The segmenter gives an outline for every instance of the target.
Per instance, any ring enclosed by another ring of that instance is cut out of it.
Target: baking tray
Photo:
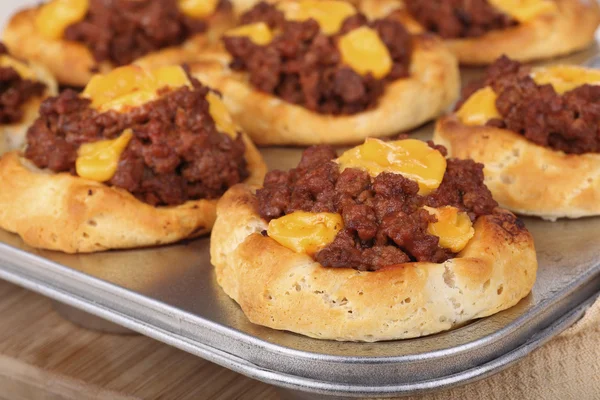
[[[514,307],[490,317],[474,321],[459,328],[427,337],[398,341],[362,344],[315,340],[287,332],[277,331],[251,324],[236,304],[220,290],[209,260],[209,239],[204,238],[159,248],[109,252],[86,255],[71,255],[29,248],[15,235],[0,230],[0,277],[66,304],[161,341],[248,376],[287,389],[286,398],[307,399],[317,397],[387,397],[441,389],[484,378],[515,362],[565,329],[582,316],[600,290],[600,217],[552,223],[526,217],[525,222],[535,238],[539,262],[538,278],[531,294]],[[274,148],[261,150],[270,168],[288,169],[296,165],[301,154],[298,149]],[[553,62],[582,63],[599,53],[595,47],[568,58]],[[32,3],[9,0],[0,6],[1,20],[17,6]],[[424,139],[431,138],[432,124],[417,130],[414,136]],[[467,81],[481,75],[481,70],[465,70],[462,77]]]
[[[299,397],[304,392],[335,396],[390,396],[443,388],[488,376],[522,357],[567,327],[580,317],[600,289],[600,217],[570,221],[548,222],[526,217],[525,222],[535,238],[540,268],[533,292],[513,308],[450,331],[423,338],[379,343],[347,343],[317,340],[250,324],[236,304],[220,290],[209,260],[209,239],[203,238],[166,247],[81,255],[71,255],[29,248],[15,235],[0,230],[0,277],[7,280],[262,381],[294,390]],[[270,167],[289,168],[297,163],[301,151],[294,149],[277,148],[263,150]],[[431,132],[429,125],[416,136],[426,138]]]

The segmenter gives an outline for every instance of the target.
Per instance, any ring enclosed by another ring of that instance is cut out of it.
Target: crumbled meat
[[[350,267],[361,270],[376,270],[383,267],[413,261],[442,262],[454,256],[450,251],[439,246],[439,239],[427,232],[428,224],[437,220],[421,207],[425,205],[436,207],[452,205],[468,213],[474,221],[478,216],[492,214],[497,204],[483,183],[483,165],[466,160],[449,159],[446,173],[440,187],[427,196],[418,195],[419,187],[417,183],[398,174],[382,173],[373,178],[363,170],[348,168],[340,173],[338,164],[333,161],[337,156],[333,148],[326,146],[312,146],[305,151],[298,167],[287,172],[277,170],[267,173],[263,188],[257,191],[260,216],[269,220],[300,210],[310,212],[333,212],[341,214],[345,228],[337,234],[335,240],[315,255],[316,261],[327,267]],[[434,146],[444,154],[446,150],[441,146]]]
[[[0,124],[10,124],[20,122],[23,117],[24,112],[23,107],[31,98],[43,95],[46,89],[46,85],[40,82],[22,78],[14,68],[10,67],[0,67]],[[0,55],[8,55],[8,51],[4,44],[0,42]]]
[[[135,136],[121,155],[117,172],[107,184],[125,189],[141,200],[152,205],[177,205],[189,200],[204,198],[218,198],[231,186],[245,179],[249,174],[244,156],[245,146],[240,135],[235,139],[217,131],[214,121],[209,113],[209,105],[205,98],[208,89],[192,78],[194,89],[184,87],[163,93],[159,99],[124,113],[113,111],[101,113],[90,107],[90,100],[78,96],[76,92],[67,90],[57,97],[46,100],[41,106],[39,118],[28,131],[26,156],[41,168],[48,168],[57,172],[68,171],[75,175],[75,163],[79,146],[84,143],[116,138],[127,128],[131,128]]]
[[[301,105],[310,110],[326,114],[353,114],[374,107],[384,91],[385,83],[408,76],[412,50],[412,37],[399,22],[389,19],[378,20],[371,23],[360,13],[347,18],[338,34],[329,37],[322,33],[318,24],[314,19],[301,22],[285,20],[283,14],[272,5],[261,2],[241,17],[241,24],[265,22],[272,28],[276,28],[279,32],[270,44],[263,46],[256,45],[247,37],[227,37],[223,39],[226,48],[233,58],[230,68],[248,73],[251,84],[261,91],[275,95],[290,103]],[[382,41],[387,47],[393,60],[392,71],[383,79],[376,79],[370,74],[363,76],[343,64],[336,44],[340,36],[358,27],[368,25],[377,31]]]
[[[517,25],[517,21],[493,7],[487,0],[405,0],[404,2],[411,15],[428,31],[436,33],[444,38],[460,38],[479,37],[490,31],[505,29]]]
[[[600,86],[586,84],[559,95],[550,84],[538,85],[530,75],[530,68],[503,56],[490,67],[484,80],[470,88],[471,92],[483,86],[491,86],[497,95],[496,106],[502,118],[489,120],[488,125],[517,132],[534,143],[567,153],[578,154],[593,152],[600,152]],[[469,91],[462,95],[469,95]]]
[[[98,62],[110,61],[117,65],[125,65],[146,54],[159,49],[180,44],[195,34],[203,32],[207,29],[205,21],[189,17],[180,11],[177,0],[90,0],[88,13],[82,21],[73,24],[66,29],[65,38],[82,43],[88,47]]]

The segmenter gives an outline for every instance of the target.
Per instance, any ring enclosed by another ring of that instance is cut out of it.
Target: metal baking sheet
[[[537,282],[531,294],[515,307],[490,317],[475,321],[460,328],[424,338],[368,344],[321,341],[254,325],[248,322],[238,306],[220,290],[209,261],[208,238],[158,248],[76,255],[33,249],[27,246],[15,235],[0,230],[0,277],[192,353],[257,379],[299,391],[341,396],[399,395],[450,386],[487,376],[523,356],[565,328],[581,315],[585,306],[600,288],[600,217],[552,223],[528,217],[525,221],[535,238],[540,265]],[[297,164],[300,150],[280,148],[263,150],[270,167],[286,168]],[[427,137],[427,128],[416,136]]]
[[[248,322],[238,306],[220,290],[209,260],[209,239],[205,238],[159,248],[109,252],[87,255],[70,255],[29,248],[15,235],[0,230],[0,278],[4,279],[189,352],[246,375],[291,390],[288,396],[301,399],[325,395],[337,397],[384,397],[439,389],[483,378],[500,370],[528,354],[577,320],[600,290],[600,217],[552,223],[526,217],[525,222],[535,238],[539,261],[538,279],[530,295],[513,308],[450,331],[423,338],[368,344],[321,341],[254,325]],[[262,150],[270,168],[286,169],[296,165],[300,155],[297,149],[274,148]],[[34,1],[7,0],[0,5],[0,20],[12,13],[15,8]],[[581,64],[599,52],[594,48],[566,59],[554,61]],[[431,137],[432,124],[417,131],[416,138]],[[467,70],[462,76],[468,80],[480,76],[481,70]]]

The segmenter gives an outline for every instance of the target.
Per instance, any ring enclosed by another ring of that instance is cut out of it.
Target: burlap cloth
[[[404,399],[417,400],[476,399],[486,400],[491,399],[514,400],[527,399],[594,400],[600,398],[600,298],[587,311],[584,317],[573,326],[516,364],[501,372],[488,378],[463,386],[431,394],[408,397]]]

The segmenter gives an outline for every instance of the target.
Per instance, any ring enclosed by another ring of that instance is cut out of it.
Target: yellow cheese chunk
[[[429,223],[428,228],[428,233],[439,238],[439,246],[450,250],[455,253],[460,252],[468,243],[473,236],[475,232],[470,219],[466,213],[461,211],[456,208],[451,206],[447,206],[439,208],[433,208],[425,206],[424,208],[432,215],[436,216],[438,221],[434,223]]]
[[[45,37],[53,40],[57,40],[62,38],[67,27],[79,21],[83,20],[89,8],[89,0],[53,0],[48,3],[40,7],[35,20],[36,29]]]
[[[21,78],[25,79],[34,80],[38,80],[38,79],[34,71],[26,64],[7,55],[0,55],[0,67],[8,68],[12,68],[18,73]]]
[[[393,61],[388,49],[382,41],[377,32],[370,28],[364,26],[352,31],[340,38],[338,45],[344,63],[351,67],[353,70],[362,75],[366,75],[370,73],[377,79],[385,77],[391,70],[393,65]]]
[[[225,36],[242,37],[246,37],[250,39],[253,43],[257,45],[262,46],[269,44],[273,39],[273,34],[271,30],[267,24],[263,22],[256,23],[245,25],[229,30],[225,34]]]
[[[225,105],[218,95],[210,91],[206,97],[206,98],[209,103],[209,112],[215,122],[217,129],[221,132],[225,133],[230,136],[234,138],[237,136],[237,127],[232,118]]]
[[[337,161],[342,171],[347,168],[355,168],[366,170],[372,177],[384,172],[397,173],[418,183],[420,189],[419,193],[425,195],[437,189],[441,183],[446,169],[446,159],[440,152],[430,147],[425,142],[414,139],[410,139],[388,142],[370,138],[366,140],[364,144],[349,150],[342,154]]]
[[[489,0],[490,4],[500,11],[510,16],[520,22],[527,22],[540,16],[539,15],[557,13],[558,8],[555,2],[551,0]]]
[[[590,69],[582,67],[562,65],[543,68],[539,68],[533,71],[531,75],[534,80],[537,84],[551,84],[557,93],[562,94],[585,84],[597,85],[600,84],[600,70]]]
[[[78,156],[76,160],[76,172],[80,177],[100,182],[104,182],[110,180],[114,175],[118,167],[119,160],[121,155],[134,135],[130,128],[123,132],[121,136],[113,140],[104,140],[81,145],[78,151]]]
[[[147,71],[149,75],[148,80],[148,85],[155,90],[161,89],[166,87],[171,88],[177,88],[185,86],[192,87],[192,85],[186,73],[183,68],[177,65],[169,65],[155,68]]]
[[[496,102],[497,96],[491,87],[485,87],[480,89],[470,96],[464,104],[459,109],[456,114],[459,119],[463,124],[472,126],[477,125],[485,125],[490,119],[497,118],[501,118],[496,106]]]
[[[298,1],[281,2],[276,5],[284,14],[286,19],[292,21],[304,21],[310,19],[314,19],[319,25],[322,31],[327,35],[332,35],[337,33],[341,28],[343,23],[347,18],[356,14],[356,8],[352,5],[344,1],[334,0],[302,0]]]
[[[178,0],[178,6],[182,13],[190,17],[200,19],[208,17],[214,13],[220,0]]]
[[[158,90],[165,88],[175,88],[192,85],[184,69],[179,66],[165,66],[150,70],[144,69],[138,66],[133,65],[117,68],[105,75],[95,75],[90,81],[83,92],[83,96],[92,100],[92,106],[102,111],[113,110],[122,111],[128,108],[136,107],[159,98]]]
[[[268,226],[267,232],[269,236],[280,244],[298,253],[305,253],[309,255],[313,255],[333,241],[340,230],[343,229],[343,220],[340,214],[332,213],[313,213],[297,211],[279,218],[271,220]]]

